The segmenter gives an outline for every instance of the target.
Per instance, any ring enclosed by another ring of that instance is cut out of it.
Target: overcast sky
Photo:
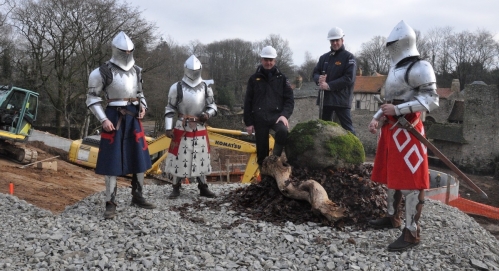
[[[250,42],[260,41],[272,34],[277,34],[289,42],[295,65],[301,65],[304,61],[305,52],[309,51],[315,59],[330,49],[327,34],[330,28],[337,26],[343,29],[345,33],[344,41],[347,49],[354,53],[359,51],[362,43],[370,41],[374,36],[388,36],[395,25],[402,20],[425,35],[431,28],[451,26],[457,33],[465,30],[473,32],[479,29],[489,30],[499,42],[499,0],[379,0],[375,1],[365,0],[283,0],[279,1],[261,0],[137,0],[126,1],[141,10],[144,18],[156,24],[159,33],[166,39],[172,39],[180,45],[186,45],[191,41],[198,40],[204,44],[222,40],[238,38]]]

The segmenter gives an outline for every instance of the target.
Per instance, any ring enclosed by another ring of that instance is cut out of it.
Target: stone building
[[[374,97],[374,95],[381,95],[384,91],[384,84],[386,80],[387,76],[376,73],[371,76],[365,76],[357,75],[356,80],[354,87],[354,97],[352,103],[352,110],[366,110],[374,112],[378,110],[378,101]]]

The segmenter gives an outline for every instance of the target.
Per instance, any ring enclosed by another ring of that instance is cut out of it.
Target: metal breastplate
[[[385,101],[399,100],[408,101],[415,95],[415,91],[406,83],[405,78],[408,65],[402,67],[398,68],[392,67],[390,70],[385,83]]]
[[[113,80],[111,84],[107,86],[106,90],[108,99],[116,99],[133,98],[137,98],[137,93],[140,92],[139,89],[137,74],[136,69],[132,67],[130,70],[126,71],[112,67],[111,69],[113,76]]]
[[[206,102],[205,95],[205,84],[200,84],[192,88],[183,84],[182,85],[183,95],[182,102],[178,106],[178,113],[183,115],[196,116],[200,115],[204,111]]]

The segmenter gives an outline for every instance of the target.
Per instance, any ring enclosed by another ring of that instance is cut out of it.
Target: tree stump
[[[264,159],[261,170],[261,174],[268,175],[275,179],[281,193],[285,196],[293,199],[304,200],[310,203],[312,207],[312,211],[316,214],[321,214],[326,217],[329,221],[335,221],[343,217],[345,209],[340,207],[328,198],[327,192],[325,190],[316,180],[306,180],[299,183],[294,183],[290,181],[289,177],[291,173],[291,166],[280,159],[282,158],[272,155]]]

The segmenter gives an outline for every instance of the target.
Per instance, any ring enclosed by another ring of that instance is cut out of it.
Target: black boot
[[[415,246],[420,243],[420,232],[419,219],[421,215],[424,202],[424,190],[413,190],[406,194],[405,195],[405,202],[406,226],[403,231],[400,237],[395,241],[388,246],[388,251],[402,251]],[[406,225],[410,225],[415,226],[416,230],[412,231]]]
[[[174,199],[179,197],[180,195],[180,190],[181,184],[180,182],[176,184],[174,184],[172,185],[173,189],[171,193],[169,194],[168,198],[170,199]]]
[[[155,205],[146,201],[144,197],[141,196],[143,195],[134,195],[132,198],[132,204],[138,207],[146,209],[155,209],[156,207]]]
[[[404,228],[402,233],[397,240],[392,243],[388,246],[388,250],[391,251],[403,251],[415,246],[419,245],[420,241],[420,233],[419,226],[415,237],[408,228]]]
[[[201,197],[216,198],[216,195],[208,189],[208,185],[205,183],[200,183],[199,182],[198,187],[200,191],[200,195]]]
[[[104,216],[105,219],[112,219],[115,217],[116,213],[116,206],[117,206],[115,198],[116,198],[117,191],[116,176],[111,176],[107,175],[105,176],[106,192],[106,202]]]
[[[369,220],[368,223],[371,227],[378,229],[391,228],[396,228],[400,227],[400,225],[396,226],[395,227],[393,221],[392,223],[393,218],[392,216],[388,216],[386,217],[385,217],[373,220]]]
[[[104,218],[107,219],[113,219],[115,216],[116,212],[116,208],[117,204],[113,202],[109,201],[107,202],[106,203],[106,209],[104,213]]]
[[[153,209],[157,207],[153,204],[146,201],[142,194],[143,182],[143,173],[138,173],[140,174],[133,174],[132,179],[132,205],[136,205],[138,207],[146,209]]]
[[[368,224],[374,228],[378,229],[391,228],[400,228],[402,221],[401,216],[400,207],[402,200],[402,194],[400,190],[396,190],[394,194],[393,206],[394,210],[394,214],[392,215],[387,214],[385,217],[373,220],[368,221]]]
[[[282,145],[275,143],[274,146],[272,154],[278,156],[276,157],[280,157],[282,153],[284,147]]]

